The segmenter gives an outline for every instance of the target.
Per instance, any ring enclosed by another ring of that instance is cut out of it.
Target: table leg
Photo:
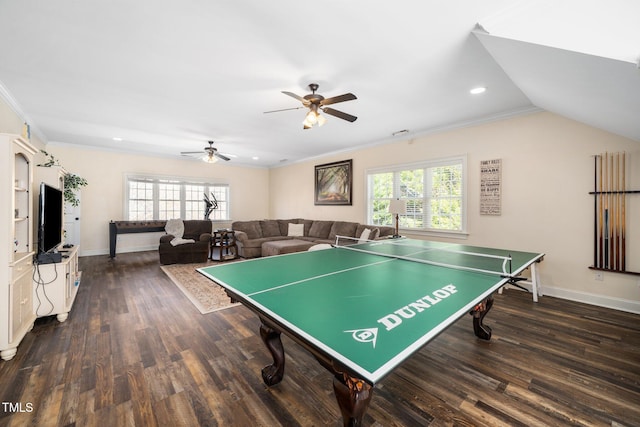
[[[117,228],[115,223],[111,222],[109,224],[109,232],[110,258],[115,258],[116,254],[117,232]]]
[[[269,386],[275,385],[282,381],[284,374],[285,358],[283,345],[280,337],[281,333],[268,326],[263,322],[260,327],[260,334],[262,339],[273,358],[273,364],[267,366],[262,369],[262,375],[264,383]]]
[[[370,402],[373,392],[372,386],[366,382],[360,379],[351,377],[344,373],[336,373],[333,382],[334,390],[343,418],[343,426],[348,427],[361,426],[364,414]]]
[[[486,340],[490,340],[491,336],[491,328],[488,326],[483,324],[483,320],[486,315],[491,308],[493,304],[494,300],[492,296],[489,296],[483,300],[483,301],[476,305],[470,313],[473,317],[473,326],[475,335],[479,338]]]

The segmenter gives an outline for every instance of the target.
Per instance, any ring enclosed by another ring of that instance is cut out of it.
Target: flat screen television
[[[59,247],[63,240],[63,193],[60,189],[50,186],[43,182],[40,184],[39,203],[38,240],[38,253],[45,253],[50,252]]]

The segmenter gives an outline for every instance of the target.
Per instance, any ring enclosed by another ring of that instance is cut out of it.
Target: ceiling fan
[[[204,151],[205,155],[202,159],[208,163],[216,163],[218,158],[227,161],[231,160],[229,158],[219,153],[217,149],[213,147],[214,141],[208,141],[209,145],[208,147],[204,147]],[[202,151],[198,151],[196,152],[181,152],[182,155],[202,154]]]
[[[310,109],[303,123],[303,129],[308,129],[317,123],[320,127],[326,122],[326,118],[318,113],[321,111],[332,116],[351,122],[355,121],[357,117],[332,108],[326,107],[328,105],[358,99],[354,94],[348,93],[330,98],[326,98],[316,93],[319,87],[317,83],[310,83],[309,87],[312,93],[308,94],[303,97],[288,91],[281,92],[302,102],[303,106],[299,107],[276,110],[264,112],[269,113],[306,108]]]

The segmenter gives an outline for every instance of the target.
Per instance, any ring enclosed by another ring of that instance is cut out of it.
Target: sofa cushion
[[[184,228],[184,232],[182,237],[185,239],[190,239],[199,240],[202,234],[212,234],[213,224],[210,220],[183,220]],[[207,239],[210,237],[208,235]]]
[[[289,225],[290,223],[294,224],[298,224],[300,222],[296,219],[286,219],[284,220],[280,219],[282,220],[277,220],[279,227],[281,236],[286,236],[288,235]]]
[[[296,222],[304,224],[304,236],[309,236],[310,230],[312,225],[314,221],[312,220],[300,219]]]
[[[337,236],[355,237],[356,230],[358,226],[358,223],[350,222],[335,221],[332,226],[329,235],[329,239],[333,239]]]
[[[261,247],[261,253],[263,257],[290,253],[304,251],[315,245],[315,243],[301,240],[293,239],[289,239],[287,240],[273,241],[268,241],[263,243]]]
[[[363,241],[376,240],[379,235],[380,230],[377,228],[365,228],[361,234],[357,236],[356,237],[360,240],[358,241]]]
[[[326,239],[328,238],[330,232],[333,225],[334,221],[313,221],[313,222],[309,230],[308,236],[317,238]]]
[[[260,222],[262,233],[262,237],[273,237],[282,235],[280,229],[279,224],[277,220],[264,220]]]
[[[393,236],[395,233],[395,227],[383,226],[378,226],[379,230],[379,237],[384,237]]]
[[[299,237],[304,236],[304,224],[298,224],[290,223],[289,226],[287,236],[294,237]]]
[[[262,230],[260,226],[260,221],[237,221],[233,223],[233,229],[237,231],[241,231],[246,233],[249,239],[257,239],[262,238]]]
[[[359,224],[354,235],[359,238],[362,234],[365,229],[371,229],[372,231],[376,229],[378,230],[377,234],[373,238],[373,232],[370,236],[370,240],[374,240],[379,237],[383,237],[395,234],[395,227],[391,227],[374,225],[369,225]]]
[[[376,228],[372,229],[370,234],[369,236],[369,240],[375,240],[379,237],[380,231],[380,229],[379,228]]]

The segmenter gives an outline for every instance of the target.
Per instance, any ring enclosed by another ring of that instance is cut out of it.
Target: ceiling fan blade
[[[181,152],[181,155],[187,155],[200,154],[204,153],[202,151],[198,151],[196,152]]]
[[[327,114],[331,115],[350,122],[353,122],[357,120],[357,117],[328,107],[326,108],[321,108],[321,110]]]
[[[282,91],[282,93],[292,97],[302,102],[306,102],[306,100],[302,97],[298,95],[291,92],[286,91]]]
[[[307,106],[310,104],[309,100],[305,99],[305,98],[291,92],[286,91],[282,91],[282,93],[292,97],[298,100],[303,103],[303,105]]]
[[[266,111],[265,110],[264,114],[278,112],[286,111],[291,110],[295,110],[303,108],[307,108],[303,106],[299,106],[301,107],[298,107],[282,109]]]
[[[217,157],[223,160],[228,161],[231,159],[223,155],[216,152],[212,153]]]
[[[328,105],[357,99],[357,98],[354,94],[350,93],[345,94],[325,99],[320,102],[320,105]]]

